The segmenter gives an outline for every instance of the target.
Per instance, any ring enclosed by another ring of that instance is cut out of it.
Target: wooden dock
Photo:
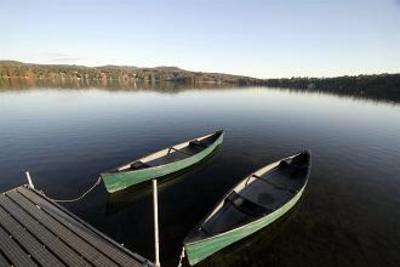
[[[41,193],[26,186],[21,186],[0,194],[0,266],[22,266],[26,267],[33,266],[116,266],[142,267],[153,266],[151,262],[137,254],[130,251],[98,231]]]

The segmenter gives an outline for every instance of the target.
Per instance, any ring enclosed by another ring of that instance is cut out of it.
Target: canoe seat
[[[200,231],[201,231],[201,235],[206,235],[208,236],[227,231],[233,228],[251,221],[254,220],[255,212],[251,212],[247,211],[247,213],[244,212],[245,208],[244,207],[238,208],[238,206],[243,206],[237,202],[241,202],[237,199],[235,201],[235,193],[230,196],[230,200],[226,199],[225,200],[222,207],[210,218],[206,221],[202,223]],[[247,214],[251,213],[252,215]]]
[[[306,176],[306,172],[308,171],[308,167],[300,162],[293,162],[289,159],[288,161],[284,160],[275,168],[267,173],[261,176],[257,177],[261,181],[263,181],[272,185],[278,189],[285,190],[293,194],[297,193],[301,188],[304,183],[304,180]]]
[[[248,215],[256,218],[265,214],[269,212],[270,210],[246,198],[242,196],[234,191],[233,190],[225,200],[232,203],[232,205],[242,212]]]
[[[162,165],[167,164],[184,159],[188,157],[190,157],[189,156],[183,153],[179,153],[174,151],[174,152],[169,153],[166,155],[159,158],[154,159],[150,161],[146,162],[146,164],[152,167]]]
[[[192,140],[194,141],[190,141],[189,144],[191,146],[197,146],[203,148],[207,148],[207,145],[203,143],[198,140]]]
[[[168,154],[172,153],[171,152],[171,151],[175,151],[175,152],[184,154],[189,156],[193,155],[192,153],[185,151],[182,149],[177,149],[173,147],[170,147],[168,150]]]
[[[130,170],[137,170],[146,168],[150,167],[150,166],[146,164],[141,161],[136,161],[130,165]]]
[[[299,170],[307,169],[309,165],[309,159],[307,155],[300,155],[294,158],[283,160],[280,162],[279,166],[283,168],[288,167],[290,167]]]
[[[256,179],[241,190],[238,194],[243,197],[254,203],[256,203],[261,206],[269,210],[274,210],[281,206],[291,198],[292,198],[293,194],[287,190],[277,188],[275,185],[268,183],[262,179]]]
[[[189,143],[189,145],[185,147],[180,149],[180,151],[184,152],[191,155],[194,155],[204,150],[204,148],[200,146],[194,145],[190,145]]]
[[[198,142],[207,147],[215,142],[220,136],[220,134],[216,134],[212,135],[206,138],[199,140],[197,140]]]
[[[266,179],[263,177],[257,176],[259,175],[252,174],[252,177],[254,177],[258,179],[263,182],[267,183],[273,186],[277,189],[288,191],[291,191],[288,188],[275,182],[270,179]]]

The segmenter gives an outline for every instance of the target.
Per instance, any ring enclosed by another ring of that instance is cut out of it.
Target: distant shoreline
[[[218,73],[196,72],[184,70],[176,67],[168,67],[140,68],[132,66],[114,66],[90,67],[74,65],[46,65],[25,63],[14,61],[0,61],[0,88],[31,87],[37,86],[82,87],[99,86],[109,88],[134,88],[139,87],[148,88],[161,84],[168,84],[168,90],[190,87],[196,87],[205,88],[209,87],[246,86],[265,86],[277,88],[295,89],[305,91],[316,91],[386,100],[400,102],[400,74],[384,74],[349,76],[344,76],[329,78],[319,78],[299,77],[275,79],[261,79],[244,76]]]

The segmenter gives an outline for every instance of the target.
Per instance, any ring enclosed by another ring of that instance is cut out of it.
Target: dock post
[[[29,186],[31,189],[35,189],[30,175],[29,171],[27,171],[25,172],[29,185]]]
[[[153,184],[153,200],[154,220],[154,229],[155,249],[155,265],[156,267],[160,267],[159,252],[159,242],[158,215],[158,197],[157,184],[157,180],[155,179],[152,180]]]

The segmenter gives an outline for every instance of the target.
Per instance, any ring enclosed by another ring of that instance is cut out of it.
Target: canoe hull
[[[106,188],[109,193],[113,193],[124,189],[133,185],[147,181],[152,179],[161,177],[178,172],[198,163],[212,153],[223,141],[223,134],[215,141],[215,142],[205,149],[197,154],[182,160],[162,165],[138,170],[127,172],[114,173],[110,173],[106,175],[101,175]]]
[[[273,212],[257,220],[242,226],[220,234],[201,240],[190,243],[185,244],[185,249],[188,260],[191,266],[203,260],[214,253],[226,247],[231,244],[248,236],[258,231],[277,220],[295,206],[295,205],[301,197],[305,187],[306,183],[302,188],[293,198],[280,208]]]

